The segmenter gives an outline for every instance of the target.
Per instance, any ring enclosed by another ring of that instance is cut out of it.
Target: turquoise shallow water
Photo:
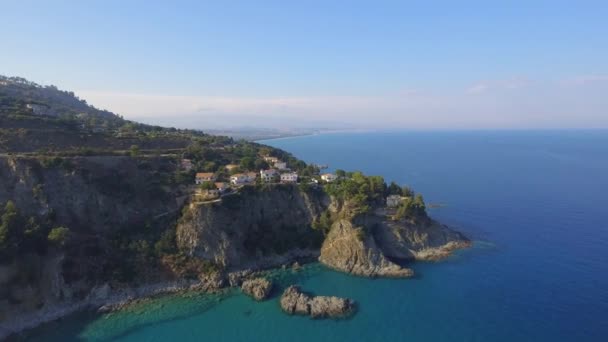
[[[284,149],[309,162],[326,163],[333,167],[359,170],[411,185],[425,195],[427,202],[445,204],[440,208],[431,210],[432,216],[460,230],[476,241],[473,248],[460,252],[443,263],[415,263],[416,278],[408,280],[366,279],[336,273],[317,264],[308,265],[302,272],[283,271],[274,274],[281,287],[296,282],[314,293],[352,297],[359,303],[359,312],[351,319],[319,321],[283,315],[278,306],[278,298],[259,304],[235,291],[219,296],[163,297],[125,312],[102,316],[80,314],[46,326],[29,335],[28,340],[147,341],[286,341],[605,341],[608,337],[608,158],[608,131],[582,131],[577,132],[478,132],[333,134],[273,140],[267,143]]]

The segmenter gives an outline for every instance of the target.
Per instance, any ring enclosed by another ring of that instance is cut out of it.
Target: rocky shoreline
[[[158,296],[186,292],[216,293],[224,289],[239,287],[247,294],[258,300],[265,300],[272,289],[272,283],[263,278],[257,278],[263,270],[286,268],[293,264],[295,270],[300,264],[313,261],[318,252],[306,251],[296,251],[274,259],[269,258],[254,264],[259,267],[235,271],[225,274],[214,273],[198,280],[182,280],[161,282],[134,287],[114,290],[107,284],[95,287],[85,299],[50,306],[35,312],[19,315],[14,315],[9,319],[0,323],[0,340],[36,327],[42,324],[54,321],[83,310],[97,310],[104,313],[124,309],[137,302]],[[298,286],[289,286],[280,299],[281,306],[286,313],[307,315],[313,318],[333,318],[347,316],[355,312],[355,301],[338,297],[310,296],[302,292]],[[470,241],[450,242],[443,246],[420,251],[417,260],[437,261],[448,257],[454,250],[470,247]],[[404,274],[410,269],[402,268],[395,273],[390,264],[387,269],[379,268],[375,274],[348,272],[355,275],[370,277],[380,276],[389,277],[408,277],[414,274]]]
[[[101,313],[105,313],[124,309],[142,300],[149,299],[159,296],[173,294],[189,292],[216,293],[228,288],[241,287],[244,282],[255,277],[265,270],[285,268],[289,265],[314,261],[315,253],[300,250],[273,259],[267,258],[254,264],[258,267],[233,271],[225,274],[213,273],[198,280],[183,280],[159,282],[130,288],[112,289],[107,283],[93,289],[85,299],[51,305],[34,312],[13,315],[7,320],[0,322],[0,340],[19,333],[62,318],[77,312],[87,310],[96,310]]]
[[[113,291],[107,284],[94,288],[86,299],[71,302],[58,304],[43,308],[38,311],[21,315],[14,315],[8,320],[0,323],[0,340],[8,337],[13,334],[17,334],[25,330],[32,329],[42,324],[54,321],[79,311],[90,309],[98,309],[105,312],[123,308],[134,301],[145,298],[149,298],[160,295],[193,290],[200,290],[203,284],[198,281],[193,281],[181,280],[183,281],[165,282],[145,285],[140,287],[117,290]]]

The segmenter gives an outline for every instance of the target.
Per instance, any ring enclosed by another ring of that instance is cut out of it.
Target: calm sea
[[[442,204],[441,208],[431,209],[432,216],[465,233],[475,241],[474,247],[440,263],[416,263],[417,278],[408,280],[364,279],[330,271],[317,264],[309,265],[301,273],[279,272],[273,275],[282,286],[296,282],[316,294],[347,296],[359,302],[359,312],[352,319],[317,321],[302,317],[290,317],[281,312],[276,298],[259,304],[235,291],[219,296],[166,297],[124,312],[99,317],[81,314],[43,327],[30,336],[30,340],[207,341],[592,341],[608,341],[608,131],[527,132],[415,132],[332,134],[266,141],[270,145],[282,148],[309,162],[328,164],[332,167],[381,175],[387,180],[410,185],[424,194],[428,203]]]

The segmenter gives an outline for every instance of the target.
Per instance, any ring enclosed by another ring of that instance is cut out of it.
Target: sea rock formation
[[[415,260],[437,260],[447,257],[453,250],[470,246],[470,241],[461,234],[425,216],[416,221],[409,219],[402,219],[396,220],[390,211],[385,208],[381,208],[363,213],[357,213],[352,203],[336,201],[333,197],[328,208],[336,219],[333,223],[322,245],[318,261],[331,268],[356,275],[370,277],[394,277],[401,278],[413,276],[414,272],[400,264]]]
[[[470,246],[470,241],[463,235],[436,221],[430,219],[423,223],[415,224],[406,220],[392,221],[394,220],[384,220],[375,226],[374,237],[378,245],[382,250],[384,255],[392,259],[409,260],[426,260],[433,261],[445,258],[454,250]]]
[[[272,282],[264,278],[256,278],[252,279],[246,280],[242,283],[241,288],[244,293],[252,297],[256,300],[261,301],[267,299],[270,294],[272,290]]]
[[[411,277],[413,273],[412,269],[404,268],[388,260],[384,255],[382,251],[376,243],[373,235],[365,233],[365,227],[355,227],[351,221],[342,219],[336,222],[332,227],[322,246],[319,261],[328,266],[334,269],[360,276],[375,277],[379,276],[390,277]]]
[[[287,288],[284,292],[280,300],[280,304],[282,309],[289,314],[307,315],[313,318],[336,318],[346,316],[354,312],[355,308],[355,304],[352,300],[345,298],[322,296],[311,296],[302,292],[299,286],[294,285]]]

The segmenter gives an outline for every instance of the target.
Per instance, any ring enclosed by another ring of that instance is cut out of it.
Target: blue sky
[[[170,1],[1,1],[0,33],[1,37],[0,74],[24,77],[43,84],[55,84],[64,89],[73,90],[93,104],[139,120],[199,128],[218,126],[315,126],[434,129],[517,128],[573,128],[608,127],[608,39],[608,1],[429,1],[419,2],[397,1],[245,1]]]

